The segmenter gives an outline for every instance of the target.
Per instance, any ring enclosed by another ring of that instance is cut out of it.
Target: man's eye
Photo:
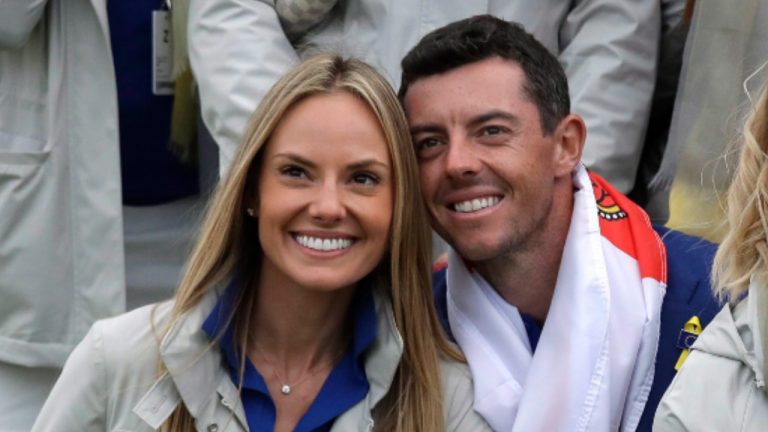
[[[497,126],[489,126],[484,128],[483,128],[481,132],[481,135],[497,135],[505,132],[506,130],[507,129]]]
[[[416,150],[418,151],[422,151],[427,150],[431,148],[437,147],[440,143],[439,139],[435,138],[427,138],[417,141],[416,146]]]
[[[307,177],[307,173],[303,168],[293,165],[289,165],[284,167],[280,170],[281,175],[289,177],[293,177],[300,178]]]
[[[379,177],[371,173],[358,173],[353,176],[352,181],[357,184],[369,186],[375,185],[380,183]]]

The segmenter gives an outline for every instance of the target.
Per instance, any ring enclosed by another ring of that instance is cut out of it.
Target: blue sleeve
[[[712,320],[721,307],[714,296],[710,284],[710,275],[712,263],[717,246],[705,240],[661,227],[654,227],[662,239],[666,248],[668,268],[668,277],[667,290],[662,306],[659,344],[656,360],[654,380],[644,412],[636,431],[651,431],[653,418],[660,399],[677,372],[674,367],[682,351],[677,345],[678,336],[687,321],[694,316],[698,316],[704,328]]]

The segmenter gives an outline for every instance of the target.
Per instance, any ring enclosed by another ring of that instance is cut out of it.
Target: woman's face
[[[307,289],[330,291],[352,286],[375,268],[387,250],[393,209],[393,174],[385,135],[375,115],[366,104],[347,92],[340,92],[310,96],[292,107],[285,115],[265,147],[258,182],[258,195],[250,207],[257,209],[259,240],[264,254],[261,271],[271,282],[296,284]]]

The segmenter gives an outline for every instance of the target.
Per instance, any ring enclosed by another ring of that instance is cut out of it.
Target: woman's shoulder
[[[157,379],[159,362],[159,338],[170,311],[170,303],[144,307],[115,317],[97,321],[71,354],[38,417],[33,431],[64,430],[114,430],[127,425],[130,430],[147,430],[141,426],[141,420],[132,413],[133,408]]]
[[[172,301],[147,305],[117,316],[97,321],[82,343],[90,344],[94,355],[102,361],[105,370],[111,383],[117,386],[127,385],[134,386],[153,382],[157,375],[160,356],[159,351],[160,343],[169,324],[170,311],[172,307]]]
[[[87,338],[97,339],[103,350],[106,360],[117,360],[135,357],[129,354],[139,354],[146,351],[153,351],[156,357],[160,341],[169,324],[170,311],[173,305],[171,301],[147,305],[119,315],[97,321],[93,326]]]
[[[480,415],[474,411],[474,392],[472,376],[467,364],[459,361],[441,356],[439,361],[442,382],[443,398],[443,406],[446,431],[490,431],[491,429]]]
[[[439,362],[444,393],[449,393],[455,390],[462,391],[467,389],[471,390],[473,385],[471,373],[467,364],[441,355],[439,357]]]

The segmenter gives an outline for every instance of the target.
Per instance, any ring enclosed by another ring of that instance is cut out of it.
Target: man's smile
[[[450,209],[456,212],[463,213],[470,213],[498,205],[503,197],[494,195],[495,196],[488,196],[476,198],[455,203],[448,205]]]

